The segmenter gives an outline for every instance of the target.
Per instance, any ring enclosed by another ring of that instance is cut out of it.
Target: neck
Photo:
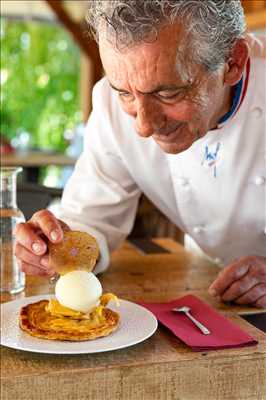
[[[223,102],[221,105],[221,106],[215,115],[212,121],[211,125],[211,129],[215,129],[217,126],[219,121],[224,115],[230,111],[232,104],[234,96],[234,87],[230,87],[232,86],[225,88],[225,91],[223,97]]]

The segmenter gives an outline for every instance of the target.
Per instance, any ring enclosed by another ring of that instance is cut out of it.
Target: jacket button
[[[257,176],[254,181],[255,183],[255,185],[260,186],[264,184],[265,182],[265,178],[262,176]]]
[[[196,226],[193,228],[193,232],[196,234],[199,234],[203,232],[203,227],[201,226]]]
[[[261,118],[263,113],[263,110],[259,107],[255,107],[252,111],[252,112],[256,119],[257,118]]]
[[[187,187],[189,184],[189,182],[187,178],[181,177],[179,179],[179,184],[184,187]]]

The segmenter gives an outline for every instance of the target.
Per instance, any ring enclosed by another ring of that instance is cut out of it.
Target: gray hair
[[[193,40],[189,42],[190,50],[194,61],[203,65],[210,71],[217,71],[228,59],[231,50],[237,39],[243,36],[246,28],[244,14],[240,0],[89,0],[88,20],[95,38],[98,40],[100,31],[104,28],[110,39],[114,38],[117,47],[126,47],[143,42],[155,41],[161,26],[168,24],[172,24],[179,20],[183,22],[187,32],[192,34]],[[189,43],[185,43],[187,52]]]

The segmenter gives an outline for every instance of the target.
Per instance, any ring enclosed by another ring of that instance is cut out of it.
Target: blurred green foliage
[[[1,132],[10,139],[24,131],[29,132],[31,140],[31,147],[60,151],[64,151],[67,145],[64,139],[63,134],[66,129],[71,129],[81,121],[82,115],[80,109],[79,94],[80,60],[79,50],[65,29],[59,25],[32,21],[16,21],[1,18],[1,127]]]

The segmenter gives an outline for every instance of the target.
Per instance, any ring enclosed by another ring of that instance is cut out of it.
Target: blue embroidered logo
[[[217,158],[218,154],[221,144],[219,141],[216,146],[216,148],[214,152],[212,152],[206,144],[205,149],[204,158],[201,164],[202,165],[204,165],[206,163],[209,168],[214,167],[214,176],[216,179],[217,175],[216,165],[217,163]]]

